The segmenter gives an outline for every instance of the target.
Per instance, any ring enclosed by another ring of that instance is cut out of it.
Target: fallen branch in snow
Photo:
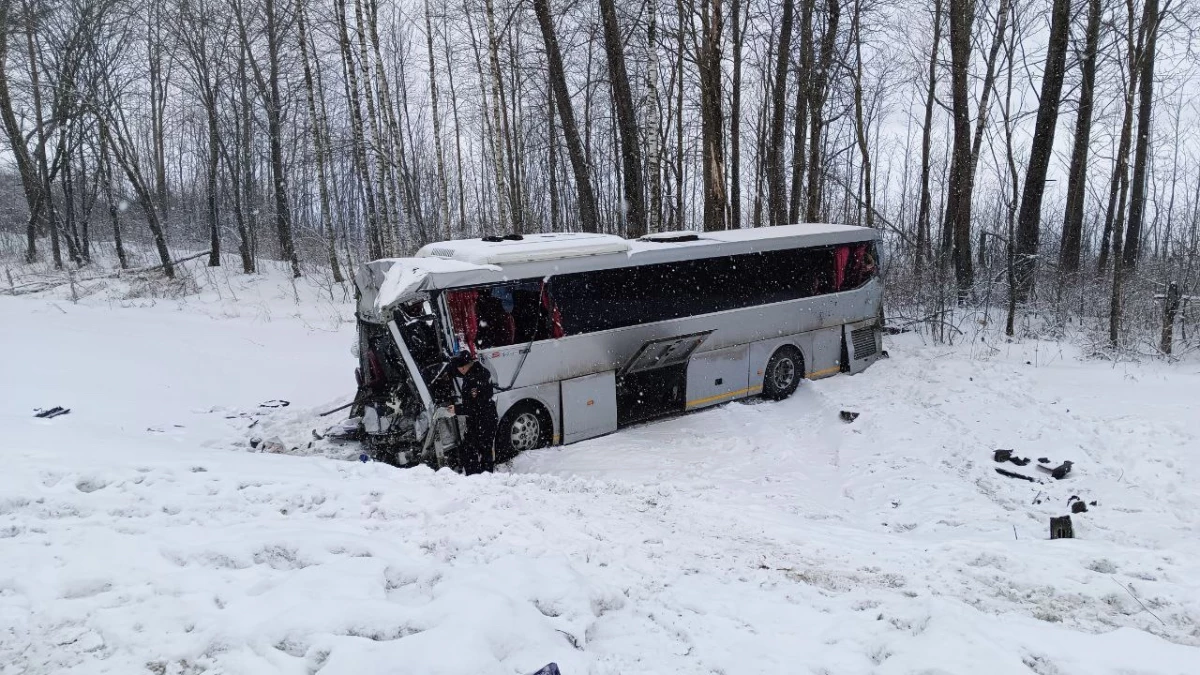
[[[118,270],[109,273],[94,275],[83,278],[74,278],[70,274],[66,279],[51,281],[39,281],[31,282],[10,288],[9,294],[15,296],[36,293],[56,288],[63,285],[117,277],[128,275],[142,274],[162,268],[164,264],[160,264],[139,268]],[[171,265],[176,265],[196,259],[210,254],[209,250],[172,261]]]
[[[1001,468],[996,468],[995,471],[1003,476],[1025,480],[1031,482],[1041,482],[1034,478],[1018,473],[1005,470]]]
[[[1165,626],[1167,625],[1162,619],[1155,614],[1128,588],[1115,579],[1115,576],[1110,575],[1114,582],[1120,586],[1136,600],[1143,609]]]

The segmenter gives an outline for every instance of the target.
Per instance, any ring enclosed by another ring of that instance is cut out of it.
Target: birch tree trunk
[[[265,0],[266,27],[269,63],[267,108],[268,130],[275,209],[275,221],[282,254],[291,267],[294,278],[300,278],[301,272],[293,237],[286,176],[283,164],[282,132],[279,60],[280,38],[275,10],[275,0]]]
[[[327,128],[323,116],[319,113],[316,102],[316,89],[310,60],[304,0],[296,0],[295,5],[298,35],[306,93],[306,99],[312,132],[317,172],[321,225],[326,237],[328,259],[334,283],[344,282],[337,255],[336,244],[336,232],[333,223],[327,172]]]
[[[430,89],[435,152],[437,164],[437,171],[440,193],[441,218],[447,240],[453,238],[449,213],[449,199],[442,142],[441,122],[439,106],[437,82],[438,78],[434,53],[433,33],[429,0],[424,1],[426,36],[430,78]]]

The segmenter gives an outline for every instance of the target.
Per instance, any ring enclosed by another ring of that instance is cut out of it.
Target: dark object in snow
[[[1070,515],[1066,516],[1052,517],[1050,521],[1050,539],[1074,538],[1073,527]]]
[[[249,442],[251,447],[255,449],[262,443],[262,439],[259,437],[252,437]]]
[[[70,413],[71,409],[65,409],[60,406],[56,406],[47,410],[35,409],[35,417],[45,419],[49,419]]]
[[[281,408],[289,406],[290,402],[286,400],[278,399],[274,399],[263,402],[258,406],[261,408]]]
[[[850,423],[854,422],[859,416],[861,413],[843,410],[839,414],[841,419],[845,422]]]
[[[1004,476],[1024,480],[1031,482],[1039,482],[1035,478],[1018,473],[1009,471],[1001,468],[995,468],[996,472]]]
[[[1064,461],[1061,465],[1052,469],[1047,466],[1041,465],[1038,468],[1051,474],[1053,478],[1061,480],[1069,474],[1073,465],[1072,461]]]
[[[1072,513],[1088,512],[1088,504],[1076,495],[1072,495],[1068,500],[1068,505],[1070,506]],[[1090,505],[1095,506],[1097,505],[1097,501],[1092,501]]]
[[[561,672],[556,663],[552,662],[542,668],[531,675],[561,675]]]
[[[1050,459],[1048,458],[1043,457],[1038,459],[1038,462],[1042,464],[1046,464],[1050,463]]]
[[[880,358],[886,359],[891,358],[889,354],[886,350],[882,350],[880,353]]]
[[[1013,450],[1009,449],[999,449],[995,451],[994,458],[995,462],[1010,462],[1018,466],[1025,466],[1030,463],[1031,460],[1027,458],[1023,458],[1013,455]]]

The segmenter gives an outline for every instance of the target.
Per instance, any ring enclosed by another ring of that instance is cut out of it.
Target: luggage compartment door
[[[749,345],[741,345],[707,352],[695,355],[689,362],[687,376],[687,395],[686,408],[690,410],[722,403],[756,393],[762,388],[758,387],[752,391],[748,383],[749,373]]]
[[[563,444],[570,443],[610,433],[616,430],[618,425],[617,412],[615,370],[599,373],[562,381],[561,386],[563,425]]]

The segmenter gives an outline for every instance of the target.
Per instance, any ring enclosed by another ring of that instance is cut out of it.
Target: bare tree
[[[774,225],[785,224],[788,220],[788,207],[785,192],[783,143],[784,139],[785,109],[788,67],[791,56],[790,52],[794,13],[794,0],[783,0],[779,37],[776,46],[776,56],[775,75],[771,98],[772,114],[769,139],[767,147],[769,224]]]
[[[1158,0],[1144,0],[1141,31],[1144,36],[1144,47],[1137,66],[1141,69],[1137,134],[1131,190],[1129,220],[1124,244],[1123,263],[1130,271],[1136,267],[1141,245],[1146,196],[1146,180],[1150,134],[1154,100],[1153,96],[1157,38],[1161,19]],[[1164,9],[1169,8],[1171,0],[1167,0]]]
[[[613,0],[599,0],[602,15],[610,83],[616,108],[621,140],[621,151],[623,167],[626,235],[631,238],[642,237],[646,232],[645,201],[640,140],[632,94],[625,62],[623,43]]]
[[[557,101],[557,107],[568,149],[576,184],[578,208],[582,229],[586,232],[599,232],[599,222],[587,164],[563,70],[562,61],[549,9],[548,0],[534,0],[533,5],[540,26],[547,55],[552,88]]]
[[[974,280],[970,230],[971,226],[972,191],[974,180],[971,162],[971,139],[968,76],[974,8],[972,0],[950,0],[948,17],[951,60],[951,87],[953,128],[953,147],[944,228],[949,235],[952,246],[950,253],[954,265],[959,301],[964,301],[969,297]]]
[[[727,191],[725,179],[722,100],[722,51],[723,15],[720,0],[700,0],[698,15],[699,29],[693,33],[693,43],[700,71],[700,109],[702,121],[702,154],[704,185],[704,211],[703,222],[705,231],[725,230],[728,224],[727,203]]]
[[[1067,276],[1072,276],[1079,270],[1084,214],[1084,201],[1094,101],[1097,57],[1103,6],[1101,0],[1088,0],[1088,13],[1085,43],[1080,61],[1081,82],[1073,145],[1068,176],[1068,191],[1060,250],[1060,271]]]
[[[1037,118],[1017,224],[1016,241],[1017,270],[1016,287],[1018,303],[1026,300],[1033,283],[1033,273],[1040,237],[1041,206],[1057,123],[1069,36],[1070,16],[1070,0],[1054,0],[1051,19],[1050,34]]]
[[[933,113],[938,81],[937,76],[938,55],[941,32],[943,0],[935,0],[933,15],[933,29],[928,72],[926,83],[924,115],[922,130],[920,182],[920,193],[916,228],[915,261],[917,272],[922,271],[930,251],[930,213],[932,197],[930,190],[930,156],[933,126]]]

